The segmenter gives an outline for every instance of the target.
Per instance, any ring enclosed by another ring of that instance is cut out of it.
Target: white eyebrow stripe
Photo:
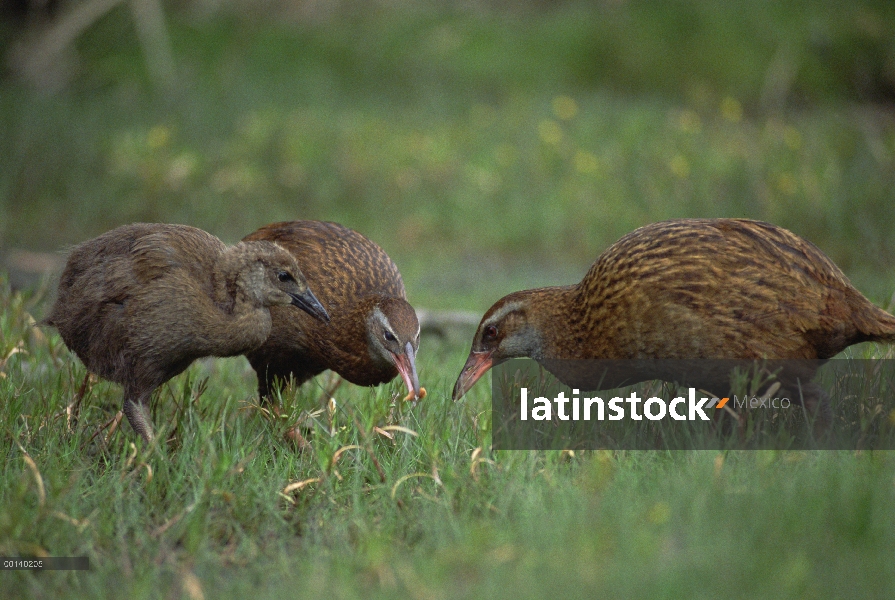
[[[374,315],[390,332],[394,332],[394,330],[387,318],[381,311],[378,307],[374,307]]]
[[[514,301],[506,304],[502,307],[484,322],[483,325],[489,325],[497,322],[503,319],[510,313],[521,309],[523,305],[521,301]]]

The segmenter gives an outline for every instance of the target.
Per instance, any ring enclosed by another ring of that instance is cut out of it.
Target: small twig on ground
[[[107,428],[111,426],[111,428],[103,442],[104,446],[106,445],[111,438],[111,436],[117,428],[123,416],[123,411],[118,411],[114,417],[98,428],[82,447],[82,449],[87,446],[101,433]]]

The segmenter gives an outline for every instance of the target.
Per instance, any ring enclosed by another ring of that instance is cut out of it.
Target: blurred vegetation
[[[640,224],[676,216],[735,216],[765,219],[789,228],[819,244],[878,303],[892,295],[895,231],[895,5],[886,1],[769,3],[756,0],[732,4],[693,0],[657,3],[618,0],[597,3],[569,2],[196,2],[165,5],[177,76],[171,90],[152,85],[130,11],[119,5],[77,38],[77,70],[65,89],[52,95],[35,91],[10,75],[0,82],[0,247],[57,250],[126,222],[138,220],[182,222],[202,227],[231,242],[275,219],[314,218],[341,221],[376,239],[399,262],[413,297],[432,305],[483,308],[499,295],[519,287],[575,281],[605,246]],[[19,31],[7,26],[2,37],[8,47]]]

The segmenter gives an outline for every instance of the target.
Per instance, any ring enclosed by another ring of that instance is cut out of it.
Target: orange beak
[[[454,387],[452,397],[454,401],[459,400],[476,382],[479,378],[493,366],[492,351],[471,352]]]
[[[407,342],[404,353],[400,354],[392,354],[393,359],[398,370],[408,390],[408,394],[407,399],[420,399],[426,396],[425,391],[421,389],[415,364],[415,352],[410,342]]]

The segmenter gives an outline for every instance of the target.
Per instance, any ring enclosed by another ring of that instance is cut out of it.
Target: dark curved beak
[[[329,323],[330,318],[326,310],[317,298],[313,293],[308,287],[303,294],[294,294],[290,293],[293,305],[301,309],[316,319]]]
[[[452,397],[454,401],[458,400],[477,382],[479,378],[493,366],[493,350],[479,352],[471,351],[469,356],[454,387]]]
[[[414,399],[420,399],[420,386],[415,363],[415,351],[411,343],[407,342],[405,346],[404,353],[400,355],[392,354],[396,366],[408,390],[408,393],[413,395]]]

